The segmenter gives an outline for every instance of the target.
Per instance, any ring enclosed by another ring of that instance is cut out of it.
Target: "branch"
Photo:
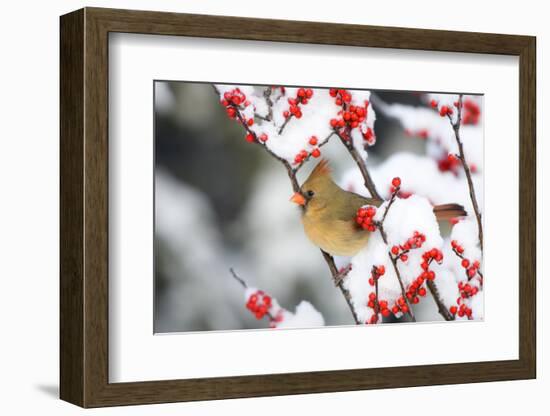
[[[348,140],[339,132],[336,129],[335,132],[338,136],[354,160],[358,167],[364,179],[364,184],[373,198],[380,200],[383,200],[377,190],[374,182],[371,177],[366,165],[366,162],[361,156],[353,145],[351,135]]]
[[[472,179],[470,168],[466,161],[463,148],[463,144],[460,137],[460,126],[462,118],[462,108],[463,94],[459,95],[457,114],[457,119],[454,123],[451,115],[447,113],[450,122],[453,129],[459,152],[457,156],[460,160],[466,176],[469,189],[469,192],[477,222],[478,228],[478,237],[481,251],[483,252],[483,233],[481,215],[478,204]]]
[[[455,319],[453,315],[449,311],[441,299],[439,292],[434,282],[435,281],[427,280],[427,285],[438,307],[439,314],[443,316],[446,321],[451,321]]]
[[[351,296],[349,292],[343,285],[343,279],[341,279],[340,274],[337,269],[332,256],[322,250],[320,250],[328,266],[332,276],[335,282],[337,282],[336,285],[340,290],[345,299],[348,306],[357,325],[362,324],[359,320],[353,305],[351,301]]]
[[[268,115],[266,118],[267,121],[271,121],[273,118],[273,111],[272,106],[273,108],[273,102],[271,99],[272,87],[268,86],[269,87],[266,87],[263,94],[265,99],[268,106]]]

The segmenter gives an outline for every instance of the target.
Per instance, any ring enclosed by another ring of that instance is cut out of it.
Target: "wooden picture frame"
[[[536,147],[535,139],[536,117],[536,41],[534,37],[524,36],[305,22],[93,8],[86,8],[62,16],[60,21],[61,109],[61,147],[60,344],[60,395],[62,399],[83,407],[92,407],[327,392],[536,378]],[[110,32],[286,42],[508,55],[518,56],[520,69],[520,144],[520,193],[519,336],[519,359],[515,360],[348,370],[124,383],[109,383],[108,372],[108,36]]]

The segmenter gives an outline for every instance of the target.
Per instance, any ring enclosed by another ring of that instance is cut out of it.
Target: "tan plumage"
[[[290,200],[304,207],[302,218],[305,233],[312,242],[326,252],[333,255],[346,256],[353,256],[367,243],[370,232],[358,227],[355,221],[355,216],[358,209],[365,205],[380,206],[383,201],[376,199],[364,197],[354,193],[343,190],[332,180],[327,160],[321,160],[301,187],[301,192],[294,195]],[[459,204],[447,204],[434,207],[434,212],[438,220],[446,219],[466,215],[464,210]]]

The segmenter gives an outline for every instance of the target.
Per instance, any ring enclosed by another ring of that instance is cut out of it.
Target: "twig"
[[[460,137],[460,126],[462,118],[462,108],[463,94],[459,94],[457,113],[457,118],[456,122],[453,122],[451,114],[447,114],[453,129],[459,152],[458,157],[460,160],[466,176],[469,189],[469,193],[478,225],[478,237],[481,251],[483,251],[483,233],[481,215],[478,204],[472,179],[470,168],[465,158],[463,147],[463,144]]]
[[[232,275],[245,289],[249,287],[248,286],[244,280],[237,275],[233,268],[230,268],[229,270]]]

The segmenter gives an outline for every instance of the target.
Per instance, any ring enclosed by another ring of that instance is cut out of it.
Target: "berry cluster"
[[[321,156],[321,152],[318,146],[317,147],[318,142],[318,138],[314,135],[309,138],[308,143],[309,145],[313,146],[313,149],[309,153],[307,150],[303,149],[295,156],[294,161],[295,164],[299,164],[303,163],[305,159],[306,159],[310,156],[313,156],[314,158],[318,158]]]
[[[423,297],[427,294],[426,288],[423,285],[425,281],[432,281],[435,279],[436,275],[434,271],[429,269],[431,262],[435,260],[436,262],[441,263],[443,259],[443,255],[441,251],[436,248],[432,248],[432,249],[424,253],[422,257],[423,260],[421,264],[422,272],[408,287],[406,295],[410,302],[416,304],[420,301],[418,296]]]
[[[330,96],[334,97],[336,105],[341,106],[342,110],[338,112],[339,118],[333,118],[329,121],[332,128],[339,131],[340,135],[346,139],[349,139],[349,130],[360,127],[363,138],[369,145],[373,145],[376,139],[372,128],[368,127],[364,123],[368,114],[369,101],[365,100],[363,106],[359,105],[351,105],[352,96],[347,90],[331,88],[329,91]]]
[[[235,119],[239,114],[242,118],[242,114],[238,110],[248,107],[250,105],[250,101],[246,99],[246,95],[238,88],[236,88],[230,91],[226,91],[223,95],[223,100],[222,98],[221,103],[226,109],[226,113],[231,119]],[[243,118],[242,122],[251,127],[254,123],[254,118],[247,119]]]
[[[449,312],[453,315],[458,315],[460,317],[468,316],[468,319],[472,319],[472,309],[467,306],[466,304],[461,301],[460,297],[457,302],[459,305],[459,307],[455,306],[454,305],[449,308]]]
[[[371,292],[369,295],[369,300],[367,305],[374,310],[374,313],[366,323],[367,324],[376,324],[379,319],[379,313],[384,317],[389,317],[391,313],[390,309],[388,307],[388,302],[385,300],[378,300],[375,293]]]
[[[260,290],[251,294],[247,302],[246,307],[253,313],[255,317],[259,320],[269,313],[269,309],[271,308],[272,304],[272,300],[270,296]]]
[[[469,283],[465,283],[461,281],[462,282],[459,282],[458,286],[460,293],[461,298],[464,299],[469,298],[476,295],[479,291],[479,289],[477,286],[473,286]]]
[[[462,124],[467,125],[478,125],[480,116],[481,113],[480,108],[477,103],[471,100],[465,100],[463,104]]]
[[[448,115],[452,115],[453,114],[453,110],[451,107],[444,105],[439,109],[439,113],[441,117],[444,117]]]
[[[355,220],[357,224],[361,226],[365,230],[367,230],[373,233],[376,229],[376,225],[374,219],[376,213],[376,209],[373,205],[359,208],[356,214]]]
[[[404,244],[400,245],[396,245],[392,246],[391,250],[390,250],[395,259],[399,259],[405,263],[408,259],[408,252],[412,249],[420,248],[425,243],[426,239],[425,235],[417,231],[415,231],[412,237],[409,238]]]
[[[464,249],[456,240],[452,240],[451,243],[452,249],[458,257],[462,259],[461,261],[461,265],[465,270],[465,272],[469,280],[477,275],[480,267],[480,261],[476,260],[472,262],[468,259],[464,257],[463,252],[464,254]]]
[[[464,256],[464,247],[455,240],[451,240],[452,251],[461,259],[461,266],[465,269],[465,273],[467,277],[467,282],[461,281],[458,284],[458,289],[460,294],[456,302],[458,307],[453,305],[449,310],[453,315],[458,315],[460,318],[465,316],[469,319],[472,319],[472,309],[465,303],[468,299],[474,296],[479,292],[480,288],[483,284],[483,277],[479,271],[480,267],[480,262],[476,260],[472,262]],[[472,280],[477,274],[477,278],[473,282]]]
[[[409,312],[409,308],[403,296],[400,296],[392,307],[391,311],[396,317],[400,317],[400,313],[405,314]]]
[[[458,174],[458,170],[461,164],[460,159],[454,154],[450,153],[446,156],[445,156],[438,160],[438,169],[442,172],[450,171],[456,175]]]
[[[246,96],[238,87],[230,91],[226,91],[223,95],[223,100],[222,98],[221,103],[225,108],[230,108],[230,106],[240,106],[241,104],[245,104],[245,108],[250,103],[247,103]]]
[[[307,105],[309,100],[313,95],[313,90],[309,88],[305,89],[306,88],[299,88],[296,97],[292,98],[288,98],[289,109],[284,111],[283,114],[284,118],[286,119],[292,116],[296,117],[298,119],[302,117],[302,111],[300,105]]]
[[[391,312],[388,306],[388,302],[385,300],[379,300],[376,292],[370,292],[367,306],[372,309],[374,313],[366,323],[367,324],[374,324],[378,322],[380,313],[384,317],[388,317]],[[369,282],[373,287],[381,276],[382,277],[385,273],[385,265],[380,265],[378,266],[373,266],[371,276]]]
[[[373,266],[371,276],[368,281],[371,286],[375,286],[375,282],[382,276],[385,274],[385,268],[384,264],[379,266]]]
[[[453,114],[453,109],[450,107],[446,105],[442,105],[439,109],[439,113],[441,117],[449,116]],[[430,105],[433,109],[437,110],[439,106],[439,103],[434,99],[430,100]],[[455,102],[455,106],[459,107],[458,106],[458,103]]]

